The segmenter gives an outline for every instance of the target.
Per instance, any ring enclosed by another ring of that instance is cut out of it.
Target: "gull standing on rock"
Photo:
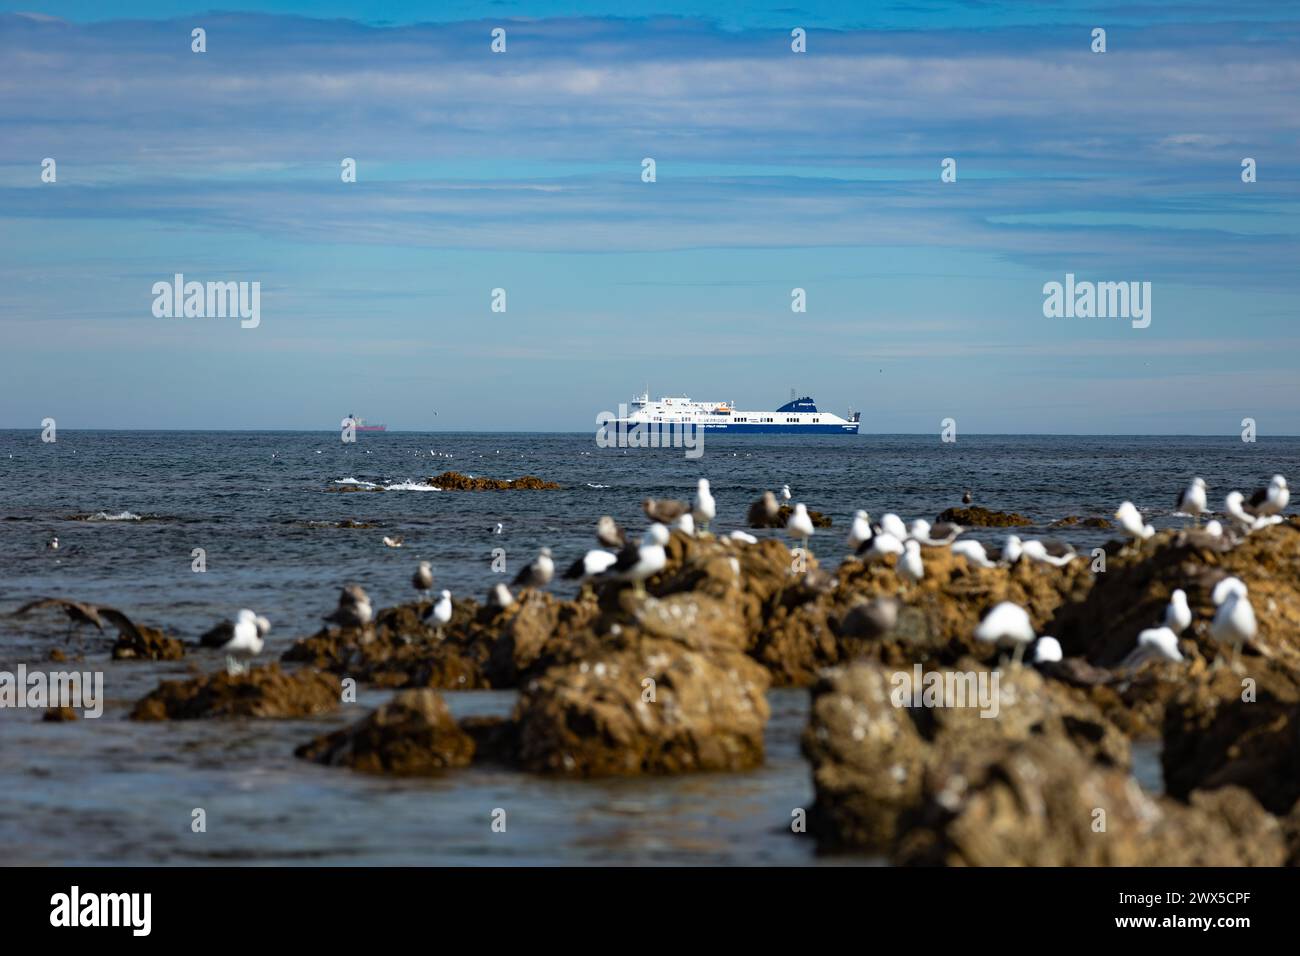
[[[1034,646],[1034,653],[1033,662],[1036,664],[1061,662],[1063,658],[1063,652],[1059,641],[1053,636],[1044,635],[1038,638]]]
[[[664,546],[669,542],[669,530],[661,523],[656,522],[649,527],[639,545],[630,543],[618,556],[616,560],[603,577],[632,583],[637,594],[644,597],[646,593],[645,581],[665,568],[667,558]]]
[[[689,504],[683,501],[675,499],[660,499],[648,498],[643,501],[643,511],[652,522],[669,525],[684,513],[690,510]]]
[[[710,490],[709,480],[703,477],[698,480],[697,493],[694,501],[692,513],[694,521],[699,523],[701,532],[707,532],[710,522],[716,515],[716,504]]]
[[[563,578],[567,580],[586,580],[603,573],[617,561],[617,555],[607,551],[594,549],[589,551],[581,558],[576,560],[563,574]]]
[[[814,528],[804,503],[797,503],[787,522],[786,529],[789,535],[793,538],[800,541],[804,550],[810,555],[809,540],[814,532]]]
[[[904,545],[904,552],[897,564],[896,569],[900,577],[913,584],[918,583],[924,576],[925,572],[919,544],[916,540],[908,540]]]
[[[322,619],[328,623],[333,623],[346,628],[362,628],[369,624],[373,618],[373,609],[369,596],[360,585],[353,584],[344,587],[341,591],[337,608],[329,615]]]
[[[968,563],[983,568],[992,568],[996,566],[988,557],[985,549],[981,543],[973,539],[954,541],[951,546],[951,554],[960,555],[966,559]]]
[[[1176,503],[1176,508],[1179,513],[1192,516],[1195,522],[1199,524],[1200,515],[1207,510],[1207,487],[1203,478],[1195,477],[1190,485],[1181,493]]]
[[[1013,662],[1018,665],[1022,660],[1025,648],[1035,640],[1034,630],[1028,614],[1023,608],[1011,602],[1001,602],[988,612],[975,630],[974,636],[978,640],[1002,646],[1009,644],[1014,645]]]
[[[752,528],[762,528],[771,527],[778,517],[780,509],[775,496],[771,491],[764,491],[761,497],[751,505],[747,514],[747,525]]]
[[[1237,578],[1229,576],[1215,587],[1212,598],[1218,608],[1210,627],[1210,636],[1222,645],[1233,646],[1232,669],[1236,669],[1242,646],[1255,637],[1257,630],[1256,616],[1248,598],[1246,585]]]
[[[535,589],[547,587],[554,575],[554,564],[551,554],[551,548],[543,546],[540,550],[537,557],[518,572],[512,583],[514,587]]]
[[[900,541],[906,540],[909,536],[908,529],[900,517],[893,513],[886,513],[881,517],[880,524],[880,530],[891,535]]]
[[[1176,634],[1181,634],[1191,625],[1193,615],[1188,605],[1185,591],[1177,588],[1172,594],[1164,616],[1164,625],[1169,628]]]
[[[871,539],[872,533],[868,513],[864,510],[857,510],[846,539],[847,547],[851,553],[857,552],[861,546]]]
[[[785,484],[782,486],[781,497],[784,502],[788,502],[791,500],[792,496],[789,484]]]
[[[863,545],[859,547],[857,554],[866,562],[878,561],[888,555],[902,555],[904,551],[904,546],[901,540],[884,530],[880,530],[872,536],[870,540]]]
[[[271,627],[269,621],[249,609],[240,609],[234,622],[226,620],[217,625],[201,636],[200,646],[218,650],[226,654],[228,675],[236,676],[245,672],[246,667],[235,658],[250,658],[260,653],[264,646],[264,637]]]
[[[1120,669],[1134,668],[1149,660],[1167,661],[1181,663],[1185,660],[1178,646],[1178,636],[1168,625],[1144,630],[1138,634],[1136,647],[1118,665]]]
[[[1278,474],[1273,476],[1268,486],[1254,492],[1248,502],[1246,511],[1254,516],[1266,517],[1279,514],[1284,510],[1289,502],[1289,490],[1284,476]]]
[[[492,608],[501,609],[509,607],[514,603],[514,599],[506,585],[503,583],[497,582],[489,592],[487,599],[487,605]]]
[[[695,537],[695,522],[692,513],[688,512],[681,515],[674,524],[673,527],[681,531],[689,537]]]
[[[1141,515],[1131,501],[1124,501],[1119,507],[1114,515],[1126,535],[1135,540],[1144,540],[1153,536],[1155,532],[1153,526],[1144,523]]]
[[[453,610],[450,590],[443,589],[440,595],[440,599],[426,611],[424,617],[433,622],[438,641],[443,639],[443,628],[451,621]]]
[[[1066,566],[1078,556],[1070,546],[1056,539],[1032,540],[1022,542],[1022,552],[1024,556],[1038,563],[1048,564],[1058,568]]]

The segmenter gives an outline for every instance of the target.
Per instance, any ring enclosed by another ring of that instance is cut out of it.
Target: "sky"
[[[121,428],[335,428],[349,412],[399,428],[595,431],[595,416],[642,390],[774,409],[796,388],[830,411],[861,410],[863,432],[938,432],[947,417],[964,433],[1237,434],[1248,416],[1267,434],[1300,434],[1300,8],[1296,4],[928,2],[785,5],[672,2],[273,2],[209,12],[183,1],[0,3],[0,427]],[[248,329],[231,317],[155,317],[153,285],[179,272],[190,281],[261,283],[260,325]],[[1044,316],[1044,285],[1076,281],[1151,283],[1151,320]],[[206,53],[191,52],[193,28],[206,30]],[[506,52],[491,52],[492,29],[506,30]],[[806,53],[791,51],[793,29],[806,30]],[[791,311],[793,289],[805,289],[807,312]],[[343,159],[356,160],[356,182],[342,182]],[[1106,29],[1106,52],[1092,52],[1095,27]],[[1241,181],[1245,157],[1255,159],[1256,182]],[[946,158],[956,159],[956,182],[940,178]],[[492,311],[493,289],[505,289],[506,311]],[[44,159],[55,160],[55,182],[41,180]],[[643,182],[643,159],[655,160],[655,182]]]

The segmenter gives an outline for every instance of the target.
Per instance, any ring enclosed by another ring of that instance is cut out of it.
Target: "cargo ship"
[[[787,434],[858,434],[861,413],[849,410],[847,418],[819,410],[811,396],[796,397],[772,411],[748,411],[736,409],[734,402],[709,402],[695,401],[686,396],[665,396],[655,401],[650,400],[648,391],[633,397],[629,405],[620,407],[619,422],[631,426],[692,425],[706,430],[731,433]]]
[[[386,432],[386,424],[367,424],[364,419],[350,414],[348,417],[354,422],[355,430],[359,432]]]

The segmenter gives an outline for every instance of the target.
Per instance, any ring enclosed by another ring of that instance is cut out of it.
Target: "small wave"
[[[586,486],[593,489],[606,489],[610,487],[609,485],[587,482]]]
[[[92,521],[106,521],[110,522],[123,521],[140,521],[145,520],[145,516],[139,515],[126,510],[115,514],[104,511],[91,514],[82,514],[69,516],[69,520]]]
[[[420,491],[424,492],[433,491],[441,491],[441,489],[426,482],[417,482],[407,481],[383,486],[384,490],[413,491]]]
[[[373,482],[354,478],[347,478],[334,481],[335,485],[374,491],[440,491],[441,489],[424,481],[407,481],[384,483]]]
[[[377,483],[350,478],[336,480],[333,484],[367,488],[374,488],[379,487]]]

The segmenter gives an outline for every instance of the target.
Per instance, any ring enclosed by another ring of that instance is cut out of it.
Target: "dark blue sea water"
[[[790,485],[795,498],[834,517],[835,527],[812,540],[822,560],[836,553],[855,509],[932,519],[970,488],[978,505],[1024,513],[1040,524],[1030,536],[1065,516],[1108,516],[1128,497],[1159,527],[1170,522],[1174,497],[1193,474],[1206,478],[1215,508],[1229,489],[1253,490],[1274,473],[1297,474],[1300,438],[1116,437],[964,436],[950,445],[933,436],[707,437],[703,458],[687,459],[680,450],[600,450],[590,434],[363,433],[349,446],[335,434],[290,432],[60,432],[52,445],[33,431],[0,431],[0,581],[0,669],[41,662],[65,630],[58,614],[16,621],[6,615],[31,597],[53,594],[111,604],[189,639],[245,606],[272,619],[267,658],[318,627],[343,582],[360,581],[380,606],[410,599],[409,576],[417,559],[432,560],[439,586],[481,599],[494,581],[492,549],[505,548],[509,575],[546,543],[562,564],[593,545],[592,528],[602,513],[640,531],[643,497],[689,497],[700,475],[712,481],[722,531],[741,526],[747,505],[764,489]],[[111,663],[107,641],[90,643],[88,661],[104,670],[110,710],[99,720],[46,725],[31,711],[0,710],[0,832],[9,862],[700,863],[839,863],[814,857],[809,840],[789,834],[790,811],[812,800],[808,769],[797,753],[807,693],[774,690],[768,766],[754,773],[610,782],[566,782],[475,767],[434,781],[389,781],[303,763],[291,757],[294,745],[355,718],[386,695],[370,693],[335,717],[305,722],[207,722],[140,725],[121,718],[162,677],[186,673],[189,664]],[[413,490],[413,484],[446,470],[506,479],[531,474],[563,484],[562,491],[474,493]],[[509,712],[514,695],[503,691],[448,693],[457,714]],[[1084,548],[1105,541],[1107,533],[1068,529],[1052,532]],[[386,492],[337,493],[344,482],[390,486]],[[194,807],[208,810],[208,833],[189,832]],[[509,813],[506,834],[491,832],[491,812],[499,806]],[[191,570],[195,547],[206,552],[206,572]],[[383,547],[384,535],[405,537],[401,550]],[[345,520],[371,524],[367,530],[339,527]]]

